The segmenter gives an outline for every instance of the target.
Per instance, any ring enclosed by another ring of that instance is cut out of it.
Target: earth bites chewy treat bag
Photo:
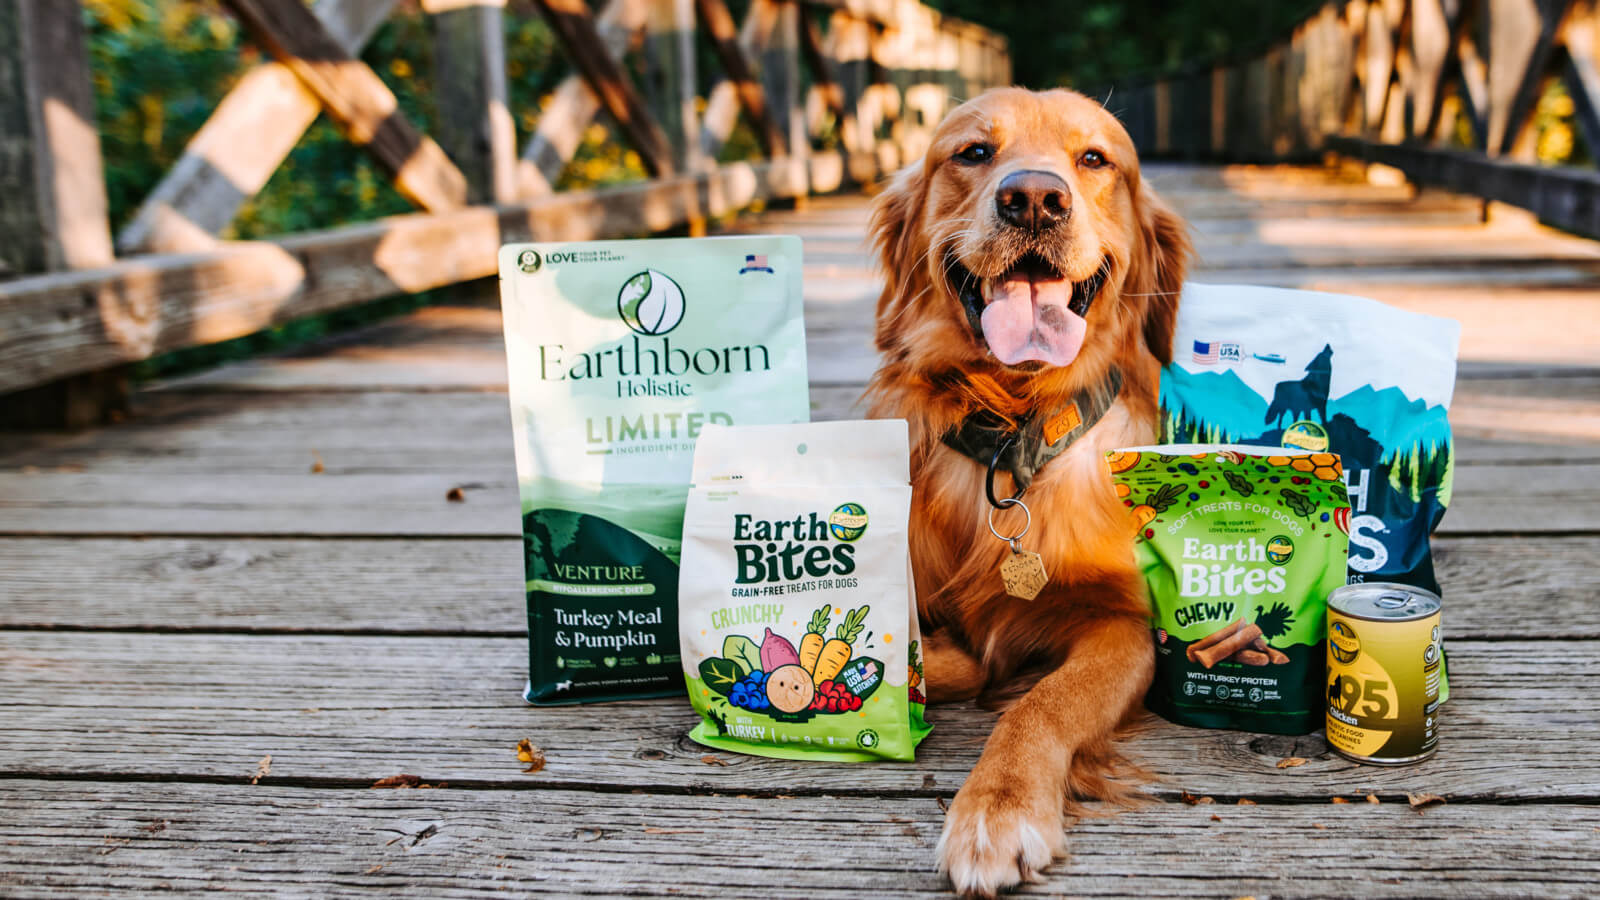
[[[702,718],[690,737],[710,747],[776,757],[860,761],[874,759],[912,760],[914,747],[930,730],[923,720],[924,688],[907,538],[911,496],[907,424],[901,419],[785,426],[707,427],[699,439],[684,526],[679,619],[684,674],[693,705]]]
[[[1230,445],[1164,445],[1116,451],[1107,455],[1117,492],[1132,511],[1137,555],[1149,587],[1157,672],[1145,702],[1150,709],[1178,724],[1286,734],[1304,734],[1323,726],[1326,597],[1344,583],[1350,509],[1337,455]]]
[[[524,546],[530,655],[529,701],[544,704],[680,694],[676,623],[680,535],[695,440],[707,424],[802,422],[810,418],[800,289],[801,243],[790,236],[507,245],[499,258]]]

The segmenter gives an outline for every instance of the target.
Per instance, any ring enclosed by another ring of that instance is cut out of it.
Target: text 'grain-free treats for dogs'
[[[695,440],[709,424],[806,422],[809,408],[800,284],[801,242],[789,236],[506,245],[499,258],[524,548],[530,655],[529,702],[546,704],[681,694],[676,617],[681,527]]]
[[[699,439],[685,521],[679,599],[684,675],[693,705],[702,717],[690,737],[712,747],[769,756],[853,761],[912,758],[915,745],[930,731],[923,719],[924,687],[908,543],[910,503],[908,428],[902,419],[785,426],[708,427]]]
[[[1178,724],[1302,735],[1323,726],[1326,597],[1343,584],[1350,511],[1339,458],[1332,454],[1231,445],[1162,445],[1115,451],[1106,455],[1116,490],[1130,509],[1138,559],[1149,588],[1157,670],[1145,703],[1153,711]]]

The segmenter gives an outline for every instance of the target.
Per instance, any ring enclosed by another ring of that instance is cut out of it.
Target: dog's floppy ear
[[[1145,307],[1143,327],[1145,341],[1153,355],[1164,365],[1171,361],[1179,300],[1192,250],[1187,224],[1146,186],[1139,193],[1140,243],[1128,281],[1134,293],[1144,294]]]
[[[868,237],[885,274],[885,284],[877,308],[876,343],[880,350],[887,350],[892,343],[892,326],[905,303],[916,294],[915,285],[920,284],[924,274],[915,266],[921,255],[922,226],[927,190],[922,161],[918,160],[898,173],[882,193],[874,199],[868,227]]]

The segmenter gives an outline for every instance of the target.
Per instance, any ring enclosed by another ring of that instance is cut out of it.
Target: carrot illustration
[[[826,642],[819,655],[813,675],[817,684],[834,679],[851,657],[853,641],[857,638],[863,629],[869,606],[865,605],[845,615],[842,623],[838,626],[834,638]]]
[[[825,644],[824,633],[829,622],[829,610],[832,604],[825,604],[813,613],[808,625],[808,630],[801,642],[799,654],[800,665],[810,674],[814,674],[818,659]]]

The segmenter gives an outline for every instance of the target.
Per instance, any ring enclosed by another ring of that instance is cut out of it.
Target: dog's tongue
[[[992,353],[1003,363],[1010,365],[1032,360],[1058,366],[1069,365],[1079,353],[1086,333],[1086,320],[1067,308],[1074,290],[1069,279],[1031,280],[1026,277],[1011,277],[994,283],[989,301],[980,318],[984,338]]]

